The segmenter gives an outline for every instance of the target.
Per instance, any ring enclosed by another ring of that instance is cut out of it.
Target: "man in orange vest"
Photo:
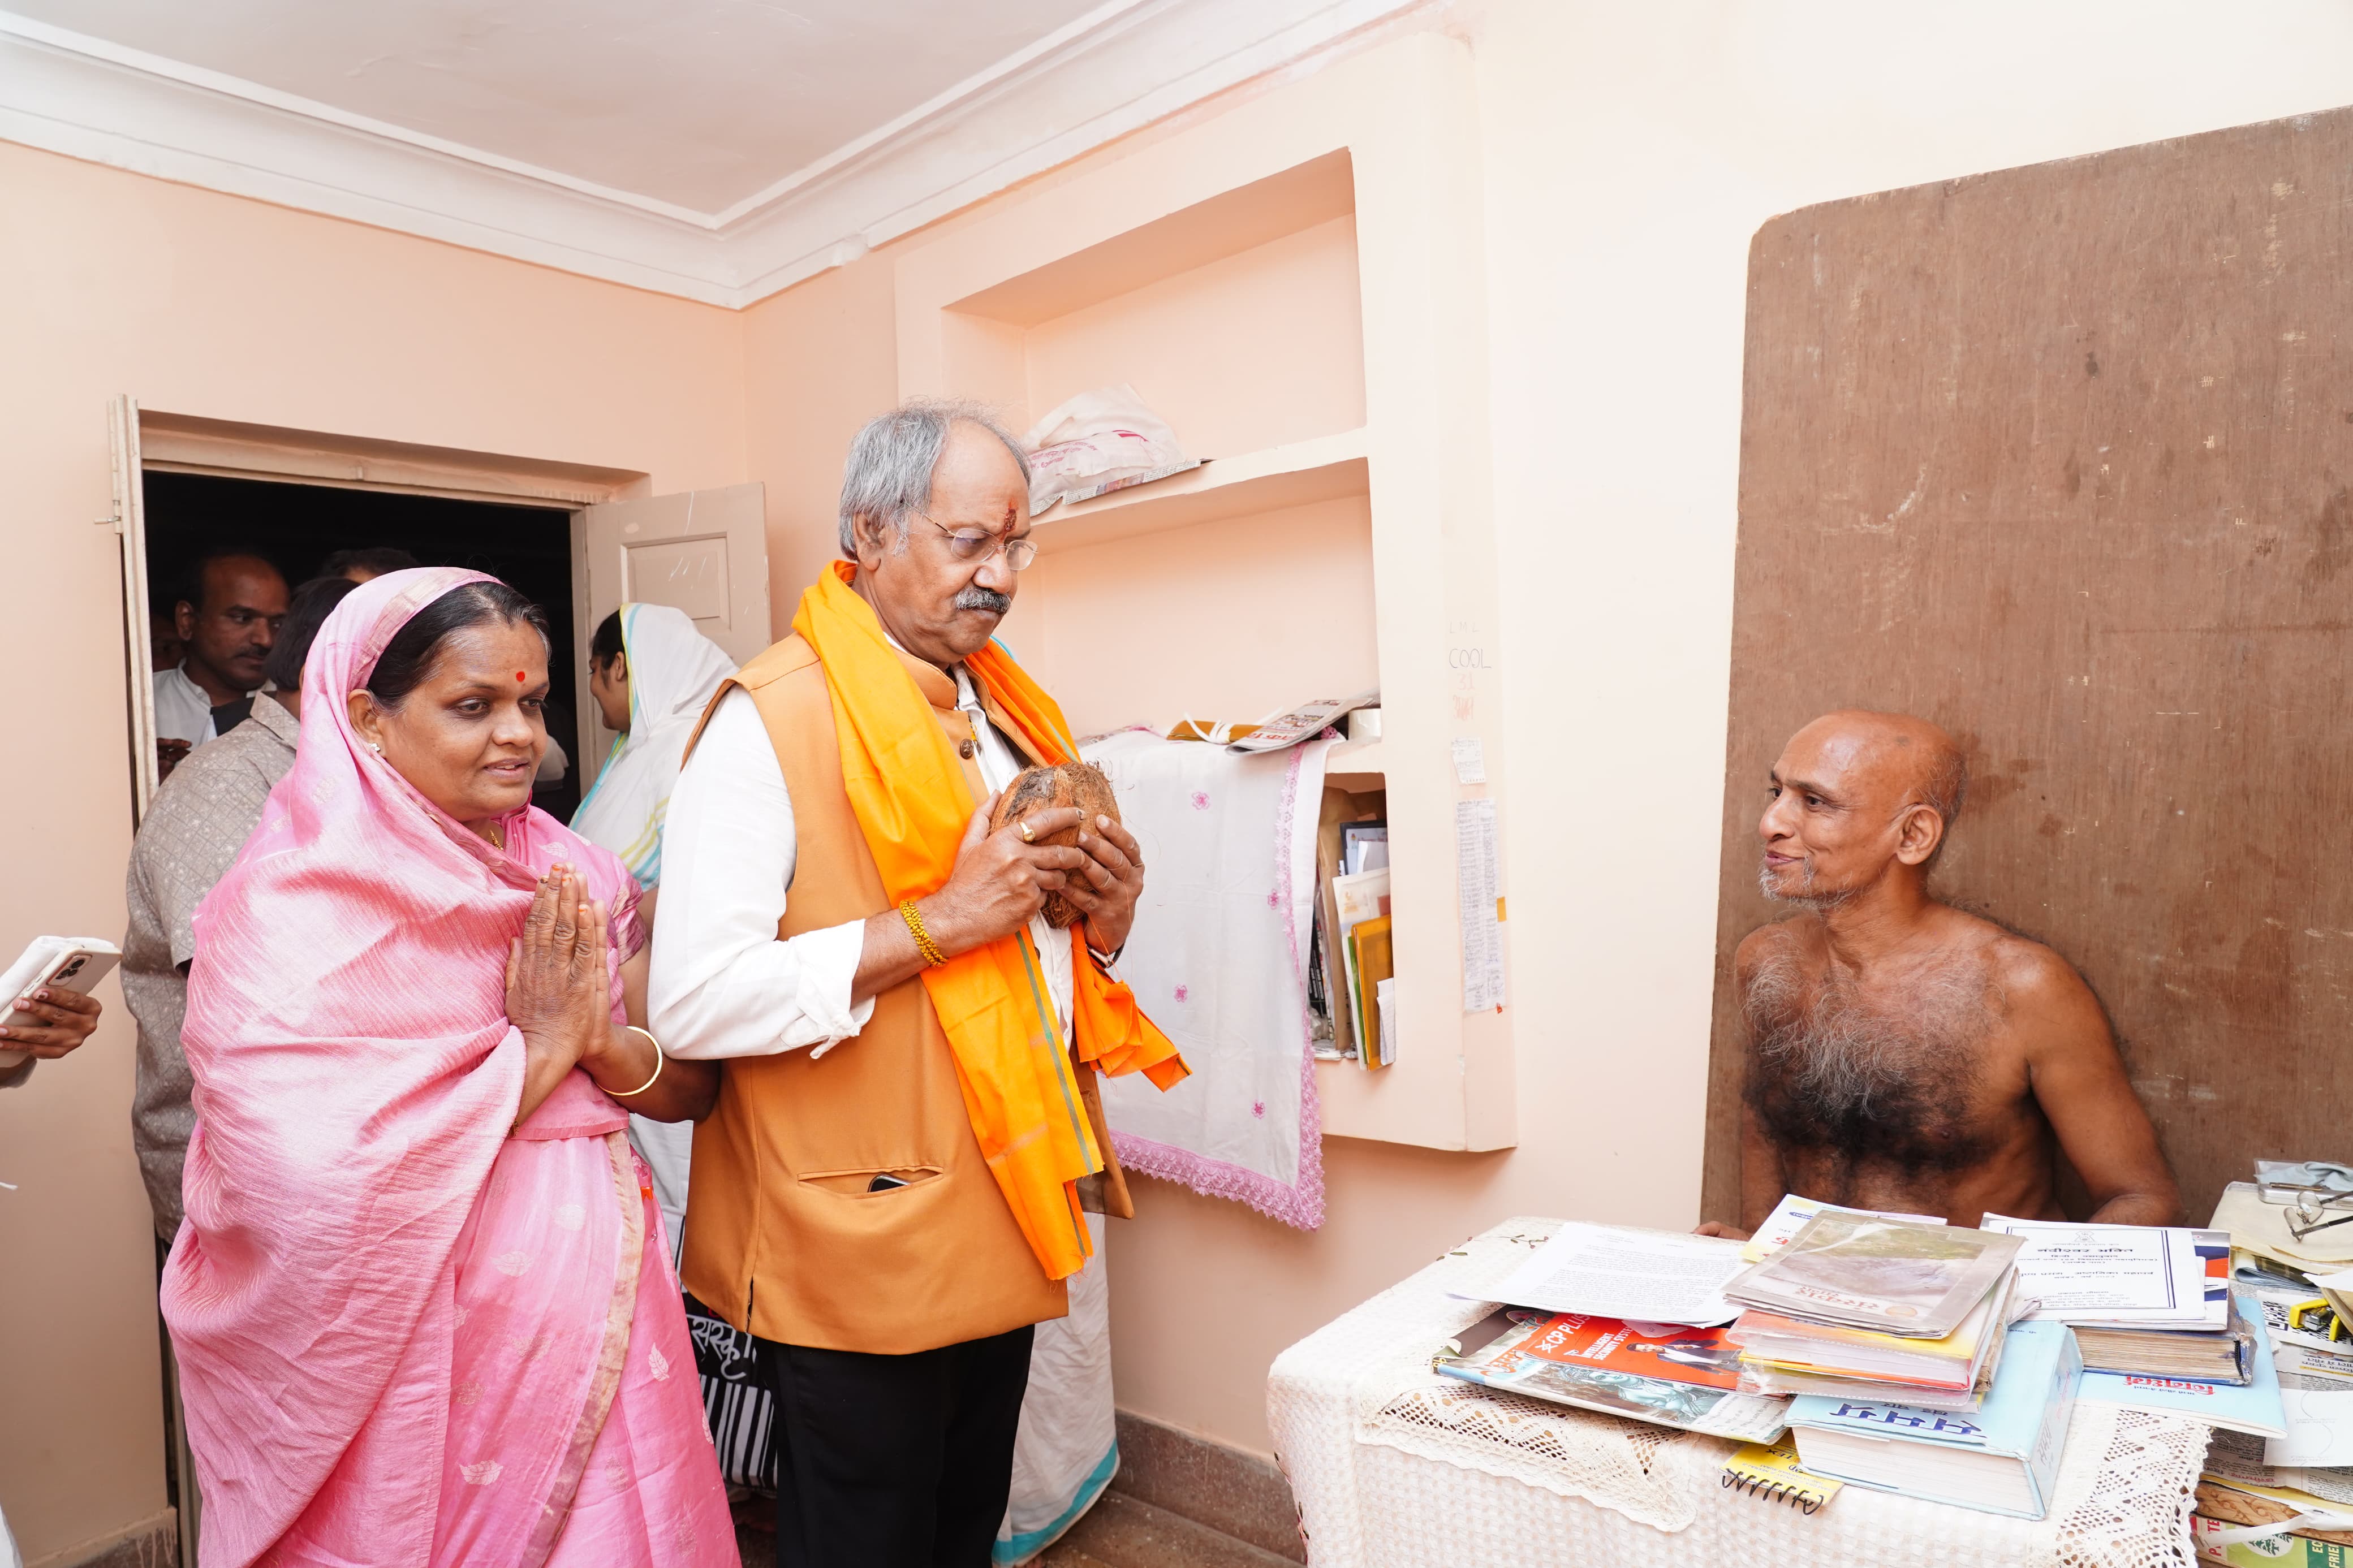
[[[662,914],[649,975],[649,1015],[664,1051],[724,1063],[719,1105],[696,1131],[681,1276],[688,1290],[761,1345],[777,1400],[778,1563],[790,1568],[983,1568],[1005,1509],[1034,1325],[1066,1311],[1066,1283],[1092,1251],[1083,1207],[1131,1214],[1100,1110],[1095,1074],[1142,1071],[1166,1089],[1187,1070],[1112,967],[1131,924],[1145,870],[1136,842],[1113,821],[1064,806],[989,832],[990,801],[1023,766],[1076,760],[1075,742],[1054,703],[991,638],[1029,561],[1027,461],[1012,438],[976,410],[926,402],[871,420],[852,443],[839,510],[843,554],[804,595],[791,634],[724,683],[706,711],[668,808]],[[1039,911],[1058,890],[1084,914],[1059,931]],[[1075,848],[1043,842],[1075,826]]]

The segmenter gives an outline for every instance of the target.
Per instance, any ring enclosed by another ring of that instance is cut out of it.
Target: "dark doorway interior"
[[[572,656],[575,646],[570,513],[563,510],[490,503],[388,492],[149,470],[142,478],[152,611],[166,620],[185,592],[188,566],[215,545],[246,548],[275,563],[291,587],[310,577],[327,556],[339,550],[386,546],[406,550],[423,564],[463,566],[500,577],[543,606],[552,629],[548,727],[572,761],[563,781],[539,789],[534,802],[565,821],[579,799],[577,701]]]

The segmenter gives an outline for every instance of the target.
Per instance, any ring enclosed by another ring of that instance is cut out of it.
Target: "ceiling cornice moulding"
[[[0,11],[0,138],[145,174],[404,232],[723,307],[741,308],[1226,89],[1295,63],[1428,0],[1113,0],[867,135],[720,212],[704,213],[597,184]]]

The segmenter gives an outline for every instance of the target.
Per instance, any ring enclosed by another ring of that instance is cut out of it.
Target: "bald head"
[[[1806,725],[1788,742],[1770,776],[1770,802],[1758,826],[1766,852],[1760,884],[1768,896],[1816,902],[1841,901],[1893,873],[1923,877],[1950,825],[1958,816],[1967,790],[1966,759],[1950,735],[1937,726],[1910,715],[1850,710],[1829,713]]]
[[[1935,809],[1947,828],[1960,813],[1968,784],[1966,759],[1957,744],[1943,728],[1912,715],[1845,709],[1826,714],[1803,727],[1785,748],[1785,755],[1809,744],[1821,756],[1838,755],[1843,766],[1865,770],[1874,784],[1895,793],[1900,804],[1924,804]]]

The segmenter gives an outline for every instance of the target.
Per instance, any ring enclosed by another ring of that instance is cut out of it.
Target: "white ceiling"
[[[17,15],[678,208],[715,215],[884,124],[1088,12],[1096,0],[13,0]]]
[[[408,231],[716,303],[741,306],[1227,88],[1279,69],[1402,12],[1442,8],[1435,0],[0,0],[0,136],[162,176]]]

